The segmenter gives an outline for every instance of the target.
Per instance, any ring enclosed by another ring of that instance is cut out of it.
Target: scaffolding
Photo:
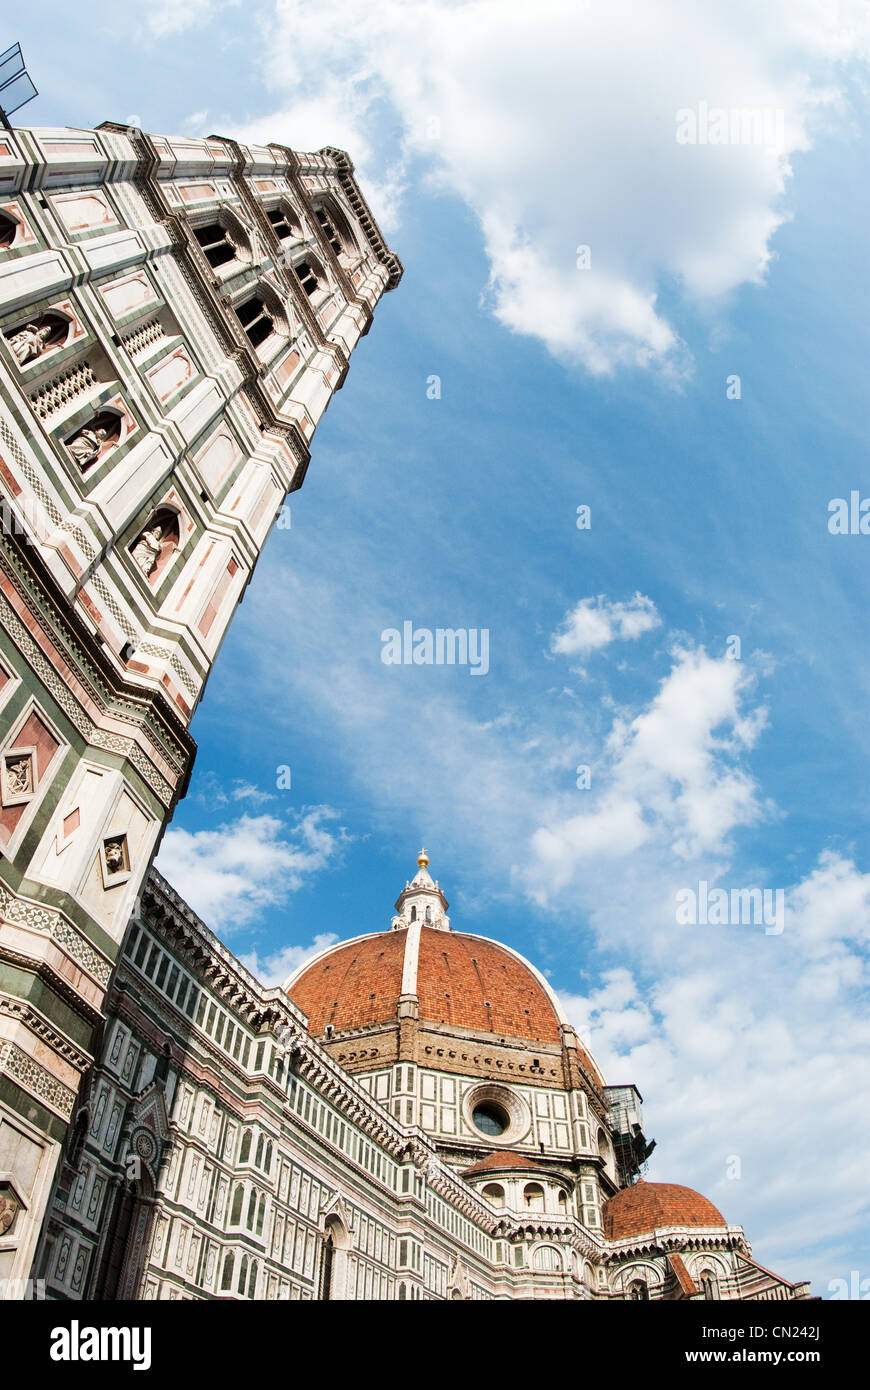
[[[635,1182],[655,1146],[655,1140],[647,1140],[643,1130],[642,1097],[634,1084],[605,1087],[609,1108],[609,1120],[620,1185],[627,1186]]]

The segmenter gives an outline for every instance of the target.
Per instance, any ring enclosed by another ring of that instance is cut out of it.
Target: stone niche
[[[131,558],[150,586],[155,587],[179,546],[180,532],[178,513],[171,507],[160,507],[150,517],[129,547]]]

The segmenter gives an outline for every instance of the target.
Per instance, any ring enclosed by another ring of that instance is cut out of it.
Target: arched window
[[[544,1211],[544,1191],[542,1186],[537,1183],[527,1183],[524,1189],[524,1199],[526,1207],[531,1210]]]
[[[321,1300],[330,1300],[332,1296],[332,1282],[335,1247],[333,1234],[331,1228],[326,1232],[323,1242],[323,1250],[321,1268]]]
[[[242,1138],[239,1162],[245,1162],[249,1159],[252,1142],[252,1130],[246,1129]]]
[[[323,208],[317,208],[315,214],[317,219],[331,247],[337,256],[341,253],[343,247],[336,231]]]
[[[355,240],[346,219],[339,209],[331,204],[315,208],[315,216],[332,250],[337,257],[344,253],[346,255],[356,250]]]
[[[249,1299],[254,1299],[256,1295],[256,1291],[258,1271],[258,1266],[255,1260],[251,1260],[247,1293]]]
[[[638,1301],[645,1301],[649,1300],[649,1293],[647,1285],[643,1280],[638,1279],[633,1281],[629,1286],[628,1291],[628,1296],[629,1300]]]
[[[0,249],[4,249],[10,247],[14,242],[21,225],[18,220],[10,215],[5,211],[0,211]]]
[[[257,1236],[262,1235],[264,1225],[265,1213],[265,1204],[266,1202],[265,1195],[261,1195],[258,1208],[256,1227],[256,1232]]]
[[[432,913],[431,906],[427,905],[425,909],[425,923],[431,923],[432,919]]]
[[[310,298],[315,294],[320,286],[319,278],[309,261],[301,261],[293,268],[306,294]]]
[[[272,334],[274,327],[273,319],[261,297],[255,295],[236,308],[237,315],[252,346],[257,347]]]
[[[267,216],[276,234],[280,240],[299,239],[299,229],[283,206],[279,206],[267,211]]]
[[[245,1292],[248,1266],[248,1259],[247,1255],[243,1255],[241,1260],[238,1284],[237,1289],[239,1293],[244,1294]]]
[[[234,1255],[232,1251],[228,1251],[225,1257],[222,1274],[221,1285],[221,1291],[231,1290],[234,1264]]]
[[[264,1149],[264,1136],[260,1134],[257,1145],[255,1162],[257,1166],[261,1168]]]
[[[398,1300],[403,1301],[407,1299],[407,1287],[404,1282],[400,1282],[398,1286]]]
[[[554,1246],[540,1246],[533,1252],[533,1268],[545,1272],[561,1272],[563,1267],[559,1251]]]
[[[323,1300],[341,1299],[345,1297],[347,1274],[347,1252],[349,1241],[348,1233],[343,1223],[337,1215],[333,1214],[327,1218],[324,1233],[322,1237],[319,1282],[319,1298]]]
[[[230,1224],[235,1225],[240,1223],[243,1203],[244,1191],[242,1184],[238,1184],[235,1189],[233,1199],[230,1220]]]
[[[412,922],[416,921],[417,911],[416,906],[412,906],[410,910],[410,921]]]
[[[483,1187],[482,1194],[493,1206],[502,1207],[505,1205],[505,1193],[504,1189],[500,1184],[494,1183],[489,1183]]]
[[[265,1155],[264,1166],[267,1173],[271,1173],[272,1159],[272,1152],[273,1150],[272,1141],[268,1141],[266,1148]]]
[[[567,1195],[564,1190],[559,1189],[557,1196],[559,1206],[563,1211],[567,1211]]]
[[[253,1230],[256,1217],[257,1203],[257,1193],[252,1189],[249,1198],[247,1212],[246,1225],[249,1230]]]
[[[702,1272],[700,1276],[700,1283],[701,1289],[704,1299],[709,1300],[719,1300],[719,1288],[717,1275],[712,1271],[708,1269]]]
[[[210,264],[214,269],[236,258],[237,248],[226,228],[218,223],[212,223],[205,226],[194,229],[194,235]]]

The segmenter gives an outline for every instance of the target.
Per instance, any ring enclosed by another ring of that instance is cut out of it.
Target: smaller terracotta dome
[[[467,1178],[494,1172],[505,1172],[511,1170],[528,1170],[545,1173],[551,1177],[550,1171],[523,1154],[506,1151],[494,1151],[463,1171],[462,1175]]]
[[[661,1183],[647,1183],[641,1179],[634,1185],[620,1190],[605,1203],[603,1211],[605,1235],[608,1240],[619,1240],[644,1234],[668,1227],[727,1227],[727,1222],[712,1202],[694,1190],[680,1185]]]

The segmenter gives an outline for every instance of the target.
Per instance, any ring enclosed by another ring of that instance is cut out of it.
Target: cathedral
[[[636,1086],[608,1084],[541,973],[511,948],[451,928],[446,898],[422,851],[382,930],[328,948],[276,989],[260,985],[151,865],[163,831],[187,786],[195,750],[189,727],[226,630],[267,538],[308,469],[312,436],[383,296],[400,282],[403,265],[385,243],[344,152],[158,136],[110,122],[98,128],[0,131],[0,1263],[0,1298],[25,1298],[36,1288],[53,1300],[806,1299],[810,1292],[755,1263],[745,1234],[693,1189],[641,1178],[650,1150]]]
[[[52,1299],[134,1299],[801,1299],[809,1292],[756,1264],[745,1235],[700,1194],[682,1185],[645,1182],[638,1173],[652,1146],[644,1138],[640,1095],[633,1085],[608,1086],[543,976],[522,956],[493,940],[451,929],[445,895],[423,851],[382,930],[332,946],[294,972],[281,989],[264,989],[224,947],[161,876],[152,869],[109,992],[101,1051],[83,1091],[35,1266]]]

